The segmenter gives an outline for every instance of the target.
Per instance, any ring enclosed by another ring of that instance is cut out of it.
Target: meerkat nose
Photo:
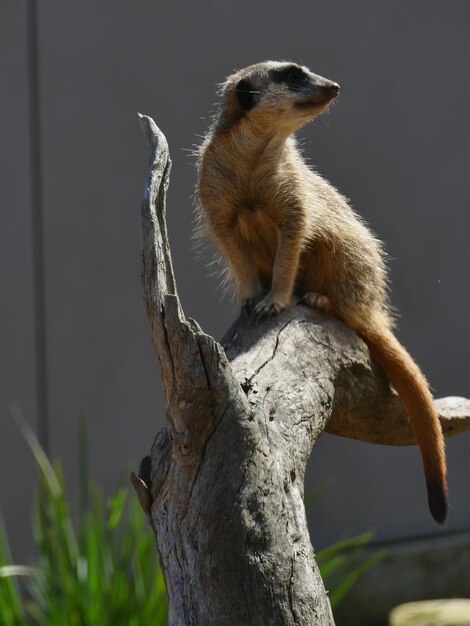
[[[338,94],[340,90],[340,88],[339,84],[333,82],[329,85],[330,89],[333,93]]]

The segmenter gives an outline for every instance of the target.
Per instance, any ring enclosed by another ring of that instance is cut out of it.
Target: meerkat
[[[269,61],[249,66],[229,76],[221,88],[219,108],[198,153],[198,179],[197,190],[200,214],[214,243],[225,256],[245,308],[256,320],[278,314],[298,301],[336,316],[359,335],[369,347],[373,359],[380,364],[407,409],[422,457],[431,513],[438,523],[443,524],[447,513],[446,463],[442,430],[427,382],[419,367],[393,334],[393,319],[388,301],[385,257],[382,245],[339,192],[327,181],[307,166],[298,149],[293,135],[301,126],[322,114],[339,94],[339,84],[311,72],[308,68],[294,63]]]

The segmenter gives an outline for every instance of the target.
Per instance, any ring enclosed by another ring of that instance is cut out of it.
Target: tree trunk
[[[303,501],[305,466],[316,441],[323,430],[362,440],[400,445],[415,442],[404,408],[378,368],[372,363],[366,345],[339,321],[300,305],[269,321],[254,326],[243,314],[233,325],[220,345],[183,314],[176,292],[165,222],[165,197],[171,164],[165,139],[150,117],[140,116],[151,149],[149,178],[142,207],[142,277],[147,316],[164,383],[167,426],[158,435],[152,448],[150,476],[131,477],[156,537],[168,593],[170,626],[268,626],[333,626],[334,622],[309,538]],[[439,409],[444,428],[449,435],[469,428],[470,402],[453,398],[440,401]]]

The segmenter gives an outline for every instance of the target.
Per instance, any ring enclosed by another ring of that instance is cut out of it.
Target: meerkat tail
[[[367,328],[357,329],[358,333],[368,345],[372,356],[382,367],[398,394],[409,415],[412,428],[415,434],[421,453],[427,487],[429,508],[435,520],[440,524],[444,524],[447,514],[447,489],[444,439],[439,419],[427,381],[416,363],[388,328],[373,318]]]

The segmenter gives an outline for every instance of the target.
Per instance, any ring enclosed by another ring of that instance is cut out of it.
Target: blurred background
[[[209,126],[217,83],[235,69],[265,59],[295,60],[341,84],[341,96],[328,114],[300,131],[305,156],[346,196],[384,242],[390,255],[391,299],[400,312],[398,336],[421,365],[437,395],[469,395],[468,367],[469,325],[464,311],[470,309],[468,183],[470,159],[469,99],[470,5],[466,0],[377,2],[370,0],[316,2],[179,0],[172,2],[116,0],[69,2],[0,0],[1,141],[0,146],[0,243],[2,303],[0,309],[0,504],[17,562],[32,558],[29,504],[37,476],[31,456],[8,408],[16,404],[32,424],[52,458],[61,458],[72,493],[76,485],[78,416],[84,414],[88,421],[91,471],[95,480],[111,490],[149,450],[154,436],[165,421],[158,365],[148,335],[140,284],[140,205],[147,168],[147,147],[137,119],[137,111],[153,116],[167,137],[174,162],[168,200],[168,222],[178,289],[186,315],[195,318],[206,332],[220,339],[238,313],[238,304],[222,298],[217,279],[195,253],[191,242],[195,161],[190,152]],[[418,450],[377,447],[324,435],[312,454],[306,481],[306,493],[328,486],[309,513],[312,542],[317,549],[347,534],[375,529],[375,542],[392,550],[423,542],[428,553],[437,542],[466,540],[470,525],[470,500],[466,483],[470,468],[470,433],[448,441],[450,513],[446,529],[437,529],[428,512]],[[455,578],[470,592],[469,567]],[[425,595],[432,586],[421,566],[420,574]],[[449,594],[442,571],[442,593]]]

